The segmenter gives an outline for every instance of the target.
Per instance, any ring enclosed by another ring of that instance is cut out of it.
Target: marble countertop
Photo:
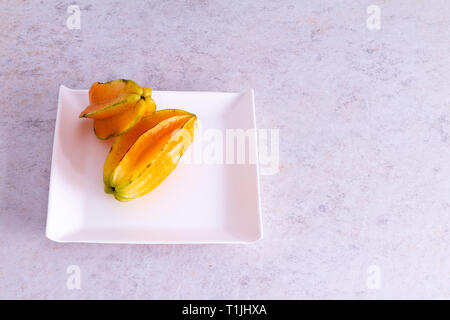
[[[107,298],[154,299],[176,298],[193,299],[450,298],[450,42],[450,6],[446,0],[348,1],[110,1],[53,1],[1,1],[0,6],[0,111],[0,298],[51,299]],[[248,88],[255,88],[257,127],[280,129],[280,162],[278,174],[261,176],[261,198],[265,238],[250,245],[133,245],[59,244],[45,238],[45,228],[49,180],[58,88],[60,84],[75,88],[88,88],[93,81],[120,78],[134,79],[160,90],[238,91]],[[80,288],[69,285],[71,265],[78,266],[80,273]],[[77,5],[80,11],[80,23],[78,28],[75,9],[68,9],[69,5]]]

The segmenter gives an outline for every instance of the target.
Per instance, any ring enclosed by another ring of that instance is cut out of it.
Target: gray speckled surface
[[[81,9],[81,30],[69,30],[66,25],[68,1],[0,1],[0,109],[0,298],[200,298],[450,298],[450,82],[449,5],[447,1],[376,1],[381,9],[381,31],[369,31],[366,26],[368,1],[329,1],[220,1],[152,2],[124,1],[111,2],[77,1]],[[117,78],[130,78],[159,90],[196,90],[237,91],[251,87],[255,89],[258,127],[280,129],[280,173],[261,177],[265,239],[250,245],[121,245],[57,244],[44,236],[53,135],[59,84],[75,88],[88,88],[93,81]],[[82,274],[82,290],[68,290],[66,268],[73,264],[80,266]],[[378,289],[370,285],[372,265],[380,270],[381,284]]]

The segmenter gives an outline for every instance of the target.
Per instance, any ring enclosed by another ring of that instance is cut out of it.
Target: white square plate
[[[79,113],[88,103],[88,90],[74,90],[60,86],[53,150],[46,234],[49,239],[60,242],[125,243],[243,243],[257,240],[262,237],[262,230],[259,197],[258,163],[232,164],[206,164],[200,161],[204,146],[200,134],[211,129],[222,134],[225,139],[225,129],[255,129],[252,133],[256,142],[254,98],[252,90],[243,93],[154,91],[152,95],[159,109],[180,108],[196,114],[198,118],[198,128],[194,141],[177,167],[162,184],[145,196],[123,203],[103,191],[102,172],[103,164],[112,142],[98,140],[93,133],[92,120],[78,118]],[[256,143],[248,152],[256,153]]]

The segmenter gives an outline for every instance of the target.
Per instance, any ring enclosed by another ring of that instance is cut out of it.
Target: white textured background
[[[0,298],[225,298],[450,298],[450,4],[447,0],[347,1],[75,1],[3,1],[0,8]],[[262,204],[265,239],[251,245],[119,245],[57,244],[44,237],[52,145],[59,84],[75,88],[88,88],[94,80],[104,81],[120,77],[129,78],[158,90],[194,90],[239,91],[250,87],[255,89],[258,127],[280,129],[280,173],[262,177]],[[80,265],[82,275],[82,290],[66,289],[66,267],[72,264]],[[381,31],[369,31],[366,26],[366,8],[372,3],[381,7]],[[81,31],[66,28],[67,6],[75,3],[81,7]],[[367,267],[377,265],[381,271],[381,289],[367,288]]]

